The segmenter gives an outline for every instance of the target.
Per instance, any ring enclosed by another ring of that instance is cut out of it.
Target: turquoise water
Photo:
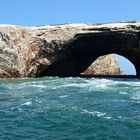
[[[45,77],[47,78],[29,79],[1,79],[0,82],[0,140],[140,140],[140,82],[136,80],[116,80],[87,78],[57,78]]]

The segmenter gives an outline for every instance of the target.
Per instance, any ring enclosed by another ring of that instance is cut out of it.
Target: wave
[[[99,88],[101,89],[105,89],[116,86],[120,87],[124,86],[123,87],[127,86],[136,87],[140,88],[140,82],[138,80],[132,81],[114,80],[108,79],[104,79],[86,78],[75,78],[69,77],[71,78],[52,78],[48,79],[48,78],[41,80],[43,79],[34,79],[36,80],[30,79],[32,80],[25,79],[21,80],[15,79],[14,78],[11,83],[11,79],[9,82],[0,81],[0,87],[5,87],[9,89],[11,89],[15,88],[20,89],[28,87],[39,88],[50,88],[54,89],[65,88],[75,87],[80,88],[86,88],[92,87],[89,89],[93,89],[91,88],[93,87],[97,89]]]
[[[32,105],[32,101],[28,101],[24,103],[20,106],[28,106]]]
[[[90,115],[99,117],[107,115],[105,114],[107,113],[96,111],[89,111],[84,109],[83,108],[82,113],[90,114]]]

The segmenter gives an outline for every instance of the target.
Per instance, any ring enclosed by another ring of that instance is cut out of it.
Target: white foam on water
[[[75,83],[74,81],[70,81],[74,83],[72,83],[68,82],[70,83],[65,82],[67,83],[63,82],[63,84],[55,87],[55,89],[60,88],[75,87],[79,88],[77,87],[82,88],[84,88],[89,87],[87,88],[92,87],[97,88],[101,88],[105,89],[107,86],[108,85],[109,85],[113,82],[111,80],[103,79],[97,79],[91,78],[93,79],[80,79],[82,80],[81,83],[76,83],[78,82]]]
[[[97,111],[90,111],[83,109],[82,108],[82,112],[88,114],[92,115],[93,116],[101,117],[106,115],[106,113]]]
[[[136,100],[140,100],[140,91],[136,91],[132,93],[131,99]]]
[[[77,109],[78,111],[77,107],[73,106],[71,109],[76,111]]]
[[[94,87],[101,89],[106,89],[107,87],[107,85],[102,83],[103,84],[98,84]]]
[[[33,87],[40,88],[46,88],[48,86],[44,85],[39,85],[33,84],[35,85],[29,85],[29,87]]]
[[[69,83],[71,84],[66,84],[59,86],[57,86],[57,88],[68,87],[85,87],[87,85],[84,83],[79,83],[81,84],[77,83]]]
[[[117,118],[122,119],[124,117],[121,116],[117,116]]]
[[[123,91],[119,91],[119,94],[123,94],[124,95],[128,94],[128,92]]]
[[[133,82],[135,81],[115,81],[112,83],[117,84],[125,84],[127,86],[140,87],[140,82],[138,81]]]
[[[116,116],[118,117],[113,120],[119,120],[117,119],[122,120],[132,120],[136,117],[132,117],[122,116]]]
[[[137,103],[135,101],[127,100],[121,100],[113,99],[115,100],[111,100],[115,102],[119,102],[130,103]]]
[[[89,88],[92,90],[105,90],[109,88],[111,87],[109,86],[113,84],[113,81],[112,80],[104,79],[96,79],[92,81],[89,80]]]
[[[65,98],[69,96],[70,95],[61,95],[63,96],[59,96],[59,98]]]
[[[103,117],[108,120],[112,119],[112,117],[108,116]]]
[[[32,105],[32,101],[30,101],[23,103],[22,106],[28,106]]]
[[[22,112],[22,109],[18,106],[14,107],[11,107],[10,109],[11,111],[18,110],[20,112]]]
[[[82,88],[88,90],[86,89],[90,90],[94,90],[103,89],[109,88],[107,87],[113,82],[111,80],[101,79],[86,79],[82,82],[84,83],[74,83],[66,84],[59,86],[59,88],[64,87],[75,87],[79,88],[77,87]]]

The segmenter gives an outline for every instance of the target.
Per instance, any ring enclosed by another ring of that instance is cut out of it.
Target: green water
[[[0,140],[140,140],[140,82],[136,80],[99,79],[89,78],[90,79],[82,78],[57,78],[45,77],[47,78],[29,79],[1,79],[0,82]]]

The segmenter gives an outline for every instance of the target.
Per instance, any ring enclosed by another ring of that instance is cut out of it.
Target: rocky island
[[[9,77],[31,77],[54,76],[76,76],[82,73],[89,74],[122,74],[118,63],[113,54],[118,54],[123,56],[130,60],[134,65],[136,69],[137,76],[140,77],[140,22],[128,22],[124,23],[116,23],[94,24],[75,24],[53,25],[31,27],[27,27],[12,25],[0,25],[0,78]],[[99,59],[97,62],[93,63],[98,57]]]
[[[98,58],[81,74],[84,75],[88,75],[86,76],[90,75],[89,76],[101,75],[105,76],[106,75],[110,76],[112,75],[116,76],[114,75],[118,76],[119,75],[124,75],[124,73],[122,69],[121,71],[120,65],[115,55],[116,54],[108,54],[110,55],[105,55]]]

